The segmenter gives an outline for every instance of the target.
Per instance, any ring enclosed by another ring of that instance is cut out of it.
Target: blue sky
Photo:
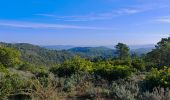
[[[160,38],[169,36],[170,32],[170,0],[0,0],[0,41],[16,43],[20,42],[36,44],[43,45],[113,45],[119,42],[122,42],[130,45],[147,44],[153,44],[159,41]]]

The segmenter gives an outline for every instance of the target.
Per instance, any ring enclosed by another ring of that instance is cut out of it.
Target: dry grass
[[[47,86],[44,86],[44,84],[40,83],[41,82],[37,79],[31,80],[32,86],[33,88],[31,92],[30,91],[30,95],[33,99],[38,100],[58,100],[58,97],[57,88],[56,88],[57,86],[54,80],[56,79],[51,75],[49,75],[48,80]]]

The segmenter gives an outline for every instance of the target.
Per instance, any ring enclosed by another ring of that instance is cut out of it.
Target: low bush
[[[83,72],[91,72],[93,70],[92,66],[92,62],[89,61],[85,59],[79,57],[75,57],[75,58],[69,61],[65,61],[62,65],[61,63],[61,66],[58,67],[57,65],[57,68],[52,68],[55,69],[54,74],[56,74],[60,77],[67,76],[67,77],[72,75],[76,73]]]
[[[120,99],[121,100],[136,100],[137,96],[139,92],[139,89],[138,84],[132,82],[128,82],[122,83],[113,82],[111,90],[112,95],[115,95],[116,96],[118,100]]]
[[[49,72],[48,73],[48,68],[43,66],[36,66],[32,64],[25,62],[27,63],[23,63],[19,68],[19,70],[26,71],[28,71],[34,74],[38,77],[45,76],[47,76]]]
[[[21,64],[21,58],[20,60],[21,53],[18,51],[12,48],[8,48],[6,47],[0,46],[0,64],[1,64],[5,67],[15,67]]]
[[[159,88],[154,88],[152,92],[147,91],[142,93],[143,94],[138,95],[138,96],[137,100],[170,100],[170,93],[169,89]]]
[[[170,87],[170,68],[166,67],[162,68],[164,69],[159,70],[155,68],[153,69],[152,70],[148,76],[147,74],[145,81],[144,79],[144,84],[147,89],[151,90],[155,87],[159,87],[158,86],[165,88]]]
[[[145,69],[145,64],[143,60],[138,58],[132,60],[132,64],[131,64],[133,68],[134,68],[139,71],[144,71]]]
[[[131,66],[131,60],[130,59],[124,60],[115,59],[114,61],[113,59],[113,65],[115,66],[120,65],[127,66]]]
[[[9,70],[1,64],[0,65],[0,74],[8,74],[9,72]]]
[[[121,66],[113,66],[110,64],[100,64],[95,67],[97,68],[94,68],[94,71],[95,75],[98,75],[110,81],[119,79],[126,78],[130,76],[132,72],[130,67],[123,65],[125,66],[121,65],[123,66],[119,65]]]
[[[27,79],[23,77],[16,74],[7,74],[9,75],[5,75],[4,77],[1,77],[0,84],[0,99],[7,99],[7,97],[9,97],[11,95],[16,95],[21,93],[25,90],[26,90],[30,88],[30,84]]]
[[[58,100],[57,84],[56,83],[55,77],[51,74],[49,74],[48,77],[43,77],[36,79],[32,79],[30,80],[31,86],[32,86],[31,91],[28,92],[32,98],[34,100],[34,99],[37,100]]]

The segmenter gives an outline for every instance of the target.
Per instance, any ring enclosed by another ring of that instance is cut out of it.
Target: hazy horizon
[[[27,44],[36,45],[41,47],[50,48],[54,48],[52,47],[56,48],[60,48],[59,49],[63,48],[67,48],[82,47],[103,47],[112,48],[113,49],[116,44],[106,45],[68,45],[70,44],[66,45],[68,44],[64,45],[66,44],[61,45],[63,44],[59,44],[49,45],[50,44],[44,45],[36,44],[32,43],[20,42],[8,42],[0,41],[0,42],[4,43],[17,44],[23,43]],[[138,44],[136,45],[127,45],[132,49],[147,48],[151,48],[155,47],[156,44]]]
[[[20,0],[15,0],[13,1],[9,0],[5,0],[0,2],[0,42],[17,43],[27,43],[39,45],[88,45],[92,46],[96,45],[101,46],[110,45],[114,45],[119,42],[122,42],[129,45],[139,45],[156,44],[161,38],[168,37],[170,33],[170,12],[170,0],[126,0],[128,1],[120,0],[51,0],[53,1],[33,0],[26,1]]]

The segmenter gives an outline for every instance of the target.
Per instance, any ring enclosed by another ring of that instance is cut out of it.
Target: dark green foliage
[[[116,66],[118,65],[122,65],[125,66],[123,65],[127,66],[131,66],[131,60],[130,59],[122,60],[116,59],[112,61],[112,65]]]
[[[50,68],[49,67],[49,71],[55,74],[58,72],[59,67],[61,67],[61,64],[57,64],[55,65]]]
[[[130,59],[130,51],[129,47],[125,44],[121,43],[119,43],[115,46],[116,50],[116,54],[118,59],[123,60]]]
[[[110,81],[119,79],[126,78],[130,76],[132,72],[130,68],[131,67],[125,66],[114,66],[110,64],[106,64],[102,63],[104,64],[98,64],[95,69],[94,72],[95,74],[100,76]]]
[[[143,59],[139,58],[134,58],[132,61],[131,66],[132,64],[132,68],[134,68],[139,71],[144,71],[145,69],[145,61],[144,63]]]
[[[163,39],[159,42],[158,42],[156,46],[155,45],[156,48],[152,50],[152,51],[148,53],[146,57],[146,61],[154,63],[154,65],[157,65],[159,67],[166,66],[170,66],[170,37],[166,38],[161,38]]]

